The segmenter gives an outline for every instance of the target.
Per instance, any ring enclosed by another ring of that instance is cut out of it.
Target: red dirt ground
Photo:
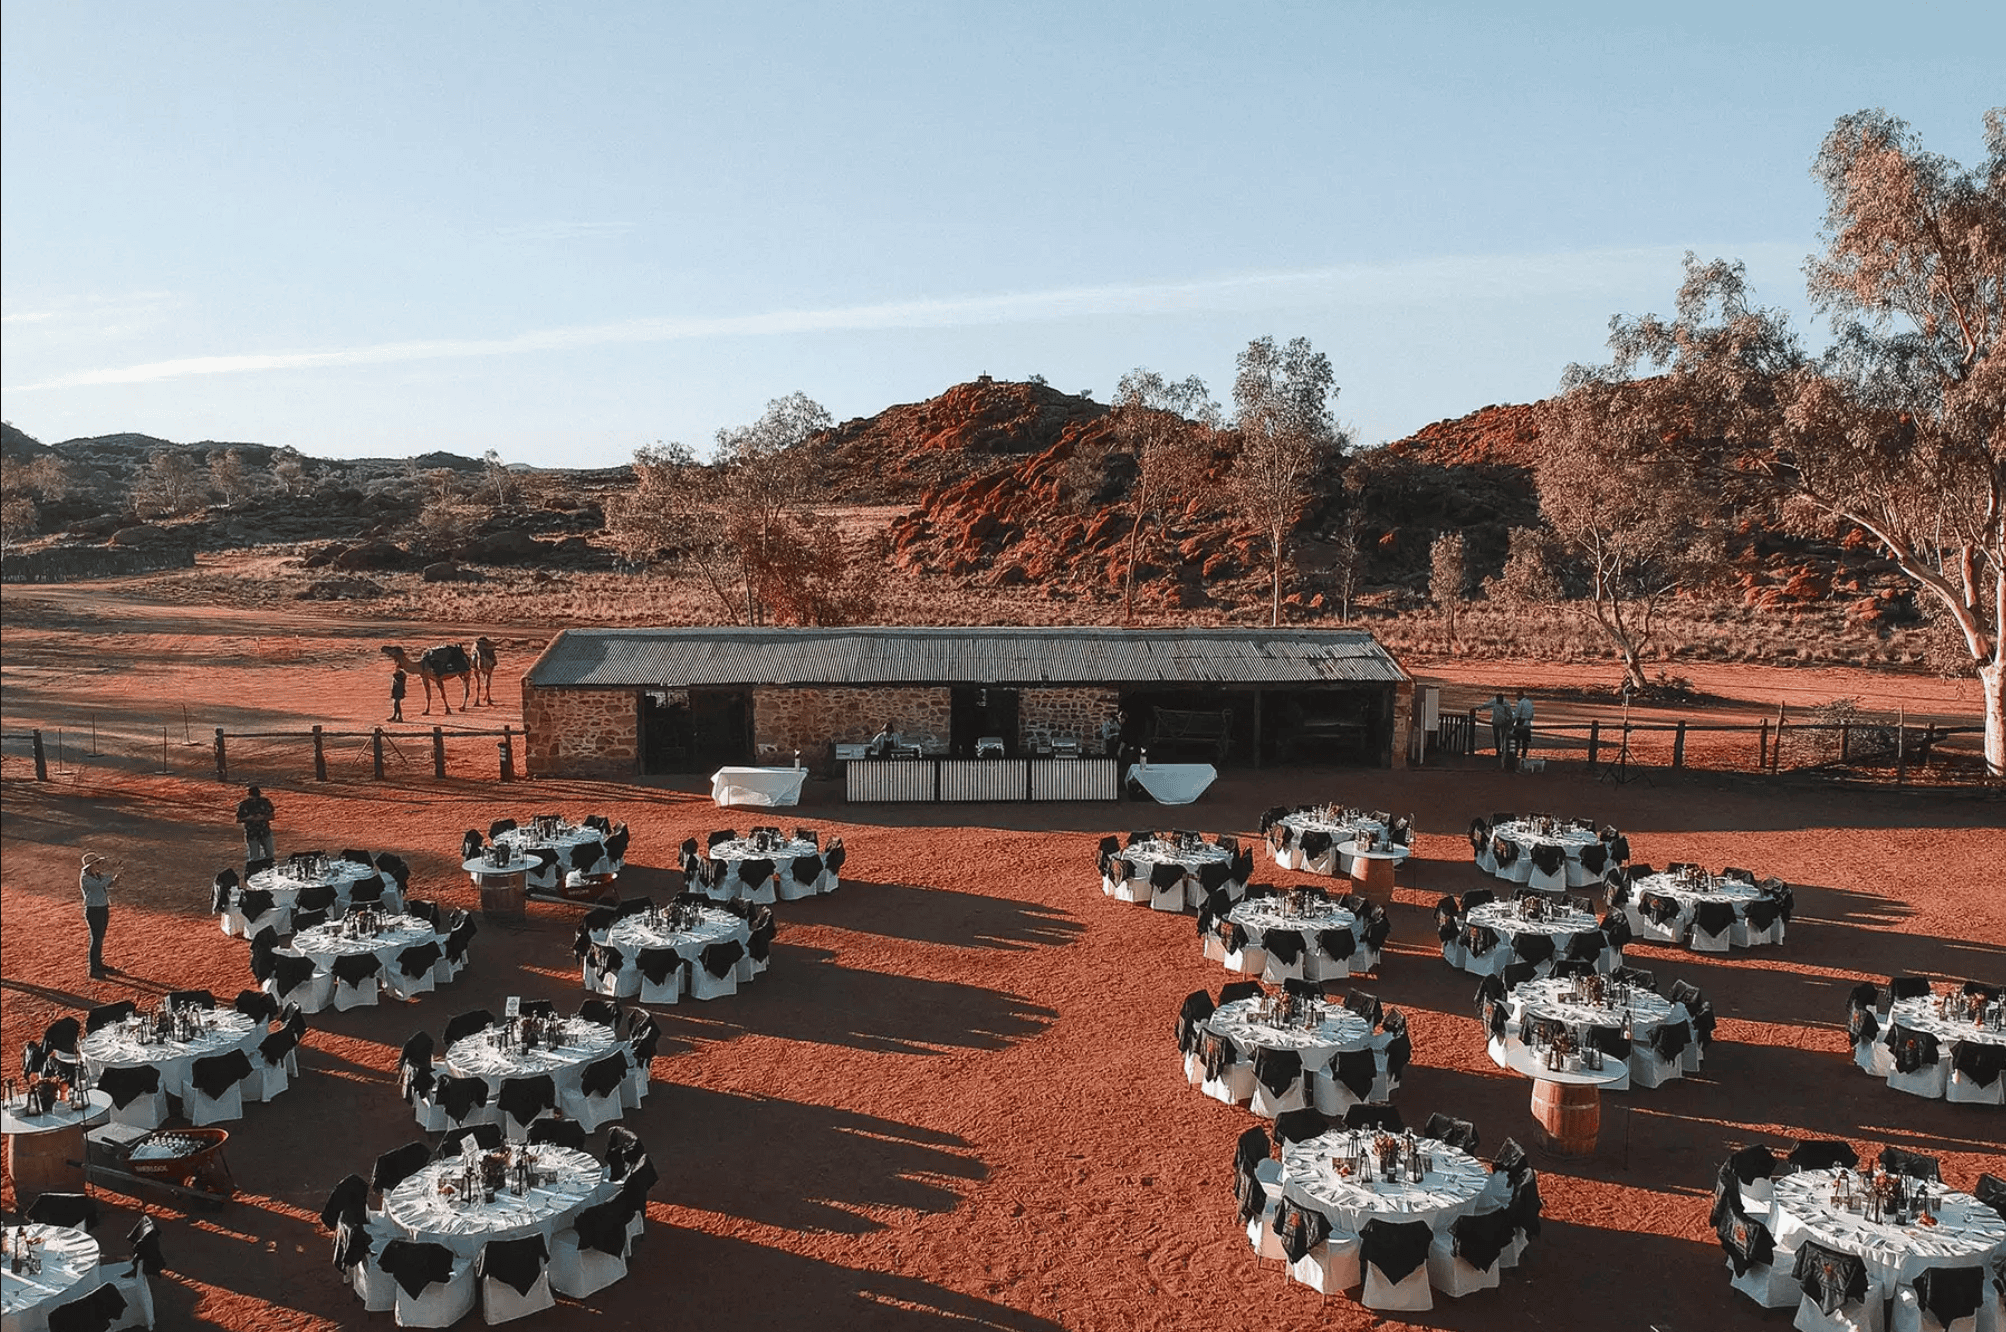
[[[1229,978],[1201,956],[1191,921],[1109,901],[1098,892],[1092,845],[1105,832],[1165,823],[1247,834],[1267,805],[1334,798],[1416,813],[1423,836],[1381,974],[1360,983],[1411,1016],[1417,1058],[1397,1102],[1411,1121],[1440,1109],[1477,1122],[1486,1145],[1533,1138],[1528,1085],[1489,1064],[1471,1005],[1474,981],[1435,955],[1430,905],[1480,883],[1461,833],[1470,816],[1505,807],[1590,816],[1624,827],[1638,859],[1739,865],[1797,883],[1798,917],[1784,949],[1710,957],[1637,946],[1635,963],[1703,986],[1722,1016],[1704,1075],[1607,1099],[1599,1155],[1569,1164],[1540,1159],[1546,1233],[1501,1289],[1438,1305],[1409,1325],[1445,1329],[1787,1327],[1731,1292],[1705,1221],[1713,1166],[1735,1145],[1815,1134],[1939,1153],[1954,1184],[2006,1169],[2001,1112],[1890,1093],[1850,1064],[1841,1027],[1847,987],[1894,971],[2006,980],[2006,832],[1996,799],[1846,791],[1697,774],[1611,789],[1563,769],[1518,776],[1480,769],[1406,772],[1299,770],[1230,773],[1198,806],[849,807],[822,781],[783,819],[844,836],[853,853],[840,894],[782,907],[772,969],[732,999],[667,1007],[653,1096],[625,1121],[650,1145],[662,1173],[631,1279],[536,1320],[551,1328],[738,1327],[1351,1329],[1380,1321],[1347,1298],[1325,1300],[1255,1262],[1233,1217],[1230,1151],[1252,1118],[1185,1085],[1170,1030],[1180,999]],[[34,784],[11,748],[0,793],[0,1043],[11,1053],[62,1012],[196,985],[230,996],[249,981],[244,942],[221,935],[206,908],[209,876],[242,854],[229,813],[240,793],[180,754],[179,705],[204,725],[373,724],[386,674],[372,655],[382,627],[101,607],[89,624],[8,592],[5,730],[97,712],[107,735],[140,736],[174,716],[174,772],[156,776],[135,747]],[[191,1215],[157,1205],[172,1273],[155,1285],[164,1327],[323,1328],[374,1325],[336,1277],[314,1217],[335,1181],[418,1134],[390,1073],[404,1037],[511,994],[583,999],[568,947],[578,911],[534,904],[526,926],[484,928],[463,979],[418,1003],[319,1015],[292,1092],[233,1126],[228,1156],[243,1194],[226,1212]],[[489,747],[478,777],[309,780],[301,762],[273,753],[256,773],[279,808],[279,850],[362,845],[408,857],[417,894],[476,905],[454,856],[460,832],[504,814],[604,812],[635,829],[624,892],[675,892],[674,847],[683,837],[756,817],[714,809],[698,787],[543,781],[498,789]],[[89,980],[74,875],[86,848],[125,859],[107,952],[125,975]],[[123,1203],[99,1234],[122,1235],[133,1212]]]

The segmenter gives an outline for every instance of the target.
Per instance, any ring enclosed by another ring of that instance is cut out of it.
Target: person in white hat
[[[92,978],[102,978],[118,970],[103,962],[103,944],[108,925],[110,892],[118,880],[118,871],[107,869],[107,858],[100,854],[92,853],[83,856],[80,877],[85,919],[90,933],[89,965]]]

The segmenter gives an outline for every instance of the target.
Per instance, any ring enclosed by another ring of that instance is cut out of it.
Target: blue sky
[[[1224,401],[1236,353],[1252,336],[1308,336],[1335,364],[1339,415],[1373,443],[1488,404],[1546,396],[1569,361],[1599,359],[1610,314],[1668,308],[1684,249],[1743,258],[1762,299],[1803,313],[1801,261],[1815,246],[1822,202],[1806,168],[1837,115],[1883,105],[1964,164],[1980,160],[1982,110],[2006,102],[2006,5],[1768,4],[1666,7],[1339,4],[329,5],[13,3],[0,10],[0,395],[6,418],[44,441],[117,431],[292,445],[317,456],[406,455],[441,448],[545,465],[610,465],[657,438],[697,445],[798,388],[844,420],[986,373],[1108,394],[1130,367],[1203,376]]]

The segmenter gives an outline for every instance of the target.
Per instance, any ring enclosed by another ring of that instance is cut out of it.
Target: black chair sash
[[[1450,1231],[1454,1255],[1480,1271],[1489,1271],[1512,1240],[1514,1226],[1509,1212],[1499,1211],[1462,1216],[1451,1222]]]
[[[1398,1284],[1425,1263],[1428,1249],[1433,1239],[1433,1231],[1426,1221],[1395,1223],[1376,1218],[1366,1222],[1359,1232],[1361,1263],[1377,1268],[1388,1281]]]
[[[685,959],[672,948],[645,948],[640,951],[636,960],[636,966],[651,986],[665,985],[669,977],[685,964]]]
[[[267,1035],[258,1045],[260,1057],[268,1067],[276,1067],[291,1055],[298,1046],[299,1036],[289,1028],[282,1028]]]
[[[1239,1060],[1238,1052],[1231,1042],[1211,1032],[1204,1032],[1200,1035],[1198,1052],[1206,1081],[1219,1081]]]
[[[1765,898],[1757,898],[1744,903],[1744,917],[1752,932],[1761,933],[1768,931],[1775,923],[1781,912],[1781,904],[1773,899]]]
[[[128,1306],[126,1299],[117,1286],[107,1283],[77,1299],[69,1301],[50,1310],[47,1321],[49,1332],[104,1332],[125,1314]]]
[[[1865,1265],[1859,1257],[1834,1250],[1807,1239],[1799,1247],[1792,1274],[1800,1283],[1805,1294],[1828,1318],[1845,1305],[1865,1301],[1869,1288]]]
[[[1663,1023],[1651,1032],[1648,1039],[1649,1046],[1659,1058],[1668,1062],[1680,1057],[1691,1042],[1690,1023],[1681,1021]]]
[[[1263,946],[1270,956],[1283,965],[1293,965],[1300,962],[1305,952],[1305,940],[1300,932],[1279,928],[1266,931],[1263,941]]]
[[[247,1054],[241,1049],[234,1049],[218,1055],[196,1060],[190,1069],[189,1080],[204,1095],[213,1100],[223,1096],[253,1071]]]
[[[1907,1178],[1941,1182],[1940,1160],[1935,1157],[1890,1146],[1882,1149],[1879,1159],[1880,1168],[1888,1173]]]
[[[84,1027],[86,1035],[108,1025],[137,1015],[137,1005],[130,1000],[94,1007],[87,1012]],[[260,992],[252,991],[246,993],[259,994]]]
[[[1378,1074],[1377,1060],[1372,1050],[1342,1051],[1331,1061],[1332,1077],[1361,1102],[1368,1098]]]
[[[627,1058],[623,1053],[617,1052],[590,1063],[580,1073],[580,1088],[586,1095],[604,1097],[616,1091],[623,1084],[628,1072]]]
[[[1981,1173],[1973,1189],[1974,1197],[1981,1203],[1998,1213],[2002,1219],[2006,1219],[2006,1180],[1988,1173]]]
[[[477,1263],[477,1274],[482,1280],[495,1279],[525,1297],[543,1275],[548,1265],[548,1249],[543,1236],[539,1234],[516,1239],[490,1241],[483,1247]]]
[[[1175,1027],[1178,1050],[1183,1053],[1190,1053],[1196,1050],[1200,1025],[1216,1010],[1211,997],[1203,990],[1192,993],[1185,998],[1180,1008]]]
[[[1555,953],[1555,942],[1551,935],[1533,930],[1521,930],[1513,933],[1511,937],[1513,953],[1525,962],[1534,966],[1551,961]]]
[[[1305,1106],[1278,1114],[1273,1126],[1272,1139],[1276,1146],[1305,1141],[1319,1136],[1330,1129],[1330,1120],[1313,1106]]]
[[[1474,1153],[1480,1144],[1479,1134],[1474,1124],[1438,1112],[1431,1115],[1422,1132],[1423,1137],[1439,1140],[1467,1152]]]
[[[1255,1078],[1270,1094],[1279,1097],[1300,1084],[1303,1068],[1300,1055],[1297,1051],[1257,1047],[1253,1062]]]
[[[1528,1239],[1538,1238],[1541,1229],[1540,1216],[1543,1209],[1536,1173],[1527,1168],[1521,1176],[1516,1176],[1512,1200],[1507,1210],[1512,1218],[1515,1229],[1524,1233]]]
[[[372,953],[342,955],[334,959],[330,966],[330,970],[337,983],[357,987],[380,974],[382,962]]]
[[[1589,875],[1599,877],[1604,873],[1608,865],[1608,849],[1599,842],[1583,846],[1578,853],[1578,862]]]
[[[329,1194],[320,1217],[320,1223],[324,1229],[331,1231],[344,1221],[361,1227],[366,1221],[367,1182],[358,1174],[351,1173],[338,1183]]]
[[[1645,892],[1638,896],[1638,910],[1654,924],[1662,928],[1670,925],[1678,918],[1681,909],[1678,901],[1674,898],[1659,893]]]
[[[578,1214],[573,1223],[581,1250],[589,1250],[617,1257],[623,1256],[627,1248],[627,1209],[614,1200],[586,1208]]]
[[[99,1077],[97,1085],[110,1097],[115,1108],[123,1110],[140,1096],[156,1094],[160,1086],[160,1070],[154,1065],[108,1066]]]
[[[1734,922],[1735,914],[1733,906],[1726,902],[1705,901],[1697,904],[1694,914],[1694,926],[1697,931],[1710,935],[1720,935],[1728,931]]]
[[[518,1123],[526,1125],[542,1113],[556,1108],[556,1092],[553,1078],[547,1074],[532,1077],[503,1079],[496,1104],[500,1110]]]
[[[1559,844],[1541,842],[1534,845],[1528,855],[1534,868],[1544,875],[1551,875],[1559,873],[1565,864],[1565,851]]]
[[[416,1299],[432,1284],[445,1284],[451,1280],[454,1262],[453,1253],[442,1244],[398,1239],[387,1242],[378,1263],[411,1298]]]
[[[1888,986],[1891,999],[1897,1002],[1908,999],[1927,997],[1931,992],[1931,984],[1927,978],[1912,976],[1897,976],[1891,978]]]
[[[1912,1283],[1918,1301],[1943,1327],[1950,1328],[1956,1320],[1968,1318],[1977,1311],[1984,1298],[1985,1268],[1966,1265],[1962,1267],[1930,1267],[1917,1274]]]
[[[756,888],[775,876],[775,862],[768,858],[752,858],[742,860],[737,863],[737,876],[741,884],[748,888]]]
[[[1528,1167],[1527,1157],[1522,1147],[1512,1138],[1506,1138],[1491,1163],[1493,1172],[1505,1174],[1515,1187]]]
[[[1390,1105],[1362,1103],[1347,1108],[1344,1121],[1347,1128],[1376,1130],[1396,1134],[1404,1132],[1405,1128],[1404,1121],[1398,1109]]]
[[[549,1144],[581,1151],[585,1149],[586,1136],[583,1124],[574,1119],[542,1118],[532,1123],[527,1134],[527,1141],[532,1144]]]
[[[1516,862],[1519,855],[1519,848],[1516,843],[1500,835],[1493,840],[1493,854],[1496,864],[1501,870]]]
[[[1858,1164],[1857,1151],[1848,1143],[1842,1140],[1801,1140],[1787,1156],[1788,1162],[1799,1170],[1816,1170],[1840,1167],[1855,1168]]]
[[[99,1212],[96,1200],[86,1194],[61,1192],[43,1192],[26,1208],[25,1217],[31,1223],[94,1231],[99,1222]]]
[[[1768,1147],[1759,1144],[1741,1149],[1727,1158],[1727,1166],[1741,1185],[1745,1186],[1759,1179],[1772,1178],[1776,1164],[1775,1157]]]
[[[1223,985],[1219,993],[1218,1003],[1220,1007],[1245,999],[1256,997],[1262,992],[1259,982],[1251,980],[1229,982]]]
[[[1314,860],[1320,858],[1334,846],[1334,839],[1330,833],[1316,828],[1303,832],[1298,840],[1301,853],[1305,860]]]
[[[413,1141],[381,1155],[375,1161],[370,1182],[370,1190],[380,1193],[387,1193],[422,1169],[432,1158],[432,1148],[425,1141]]]
[[[434,1103],[445,1111],[448,1118],[457,1124],[462,1122],[477,1109],[483,1108],[488,1104],[490,1093],[488,1085],[482,1078],[447,1076],[439,1079],[433,1095]]]
[[[166,1001],[169,1005],[177,1007],[188,1007],[212,1010],[217,1006],[212,992],[206,989],[189,989],[170,992],[166,997]]]
[[[397,967],[403,975],[414,980],[433,970],[442,957],[442,951],[436,941],[428,941],[405,949],[398,954]]]
[[[1895,1069],[1902,1073],[1913,1073],[1937,1063],[1941,1056],[1937,1038],[1931,1033],[1915,1031],[1897,1022],[1890,1024],[1885,1042],[1892,1054]]]
[[[1327,1218],[1317,1210],[1300,1206],[1285,1198],[1278,1203],[1275,1226],[1277,1236],[1285,1254],[1292,1263],[1300,1260],[1319,1245],[1327,1241],[1331,1233],[1331,1227]]]
[[[1466,927],[1464,941],[1466,950],[1472,957],[1485,957],[1498,945],[1499,935],[1495,930],[1487,926],[1473,924]]]
[[[457,1015],[448,1021],[443,1031],[443,1044],[448,1049],[462,1039],[495,1025],[496,1019],[493,1013],[484,1009],[476,1009]]]
[[[506,1139],[502,1125],[493,1122],[460,1126],[446,1131],[434,1155],[434,1160],[449,1161],[461,1155],[465,1141],[472,1140],[481,1151],[499,1150]]]
[[[1774,1258],[1774,1238],[1764,1222],[1744,1215],[1733,1214],[1720,1217],[1716,1224],[1716,1234],[1737,1277],[1745,1275],[1751,1266],[1770,1264]]]
[[[1347,993],[1345,1000],[1346,1009],[1364,1018],[1370,1028],[1378,1026],[1383,1011],[1381,1002],[1371,993],[1359,990],[1353,990]]]
[[[1618,1026],[1590,1026],[1585,1029],[1584,1037],[1587,1044],[1611,1059],[1626,1060],[1631,1053],[1632,1041]]]
[[[268,955],[269,970],[268,977],[279,996],[284,996],[312,980],[316,970],[314,960],[308,957],[283,953]]]
[[[1975,1041],[1959,1040],[1951,1046],[1951,1065],[1958,1074],[1982,1087],[1990,1087],[2006,1069],[2006,1047]]]
[[[705,971],[715,978],[722,979],[745,954],[744,946],[736,940],[725,940],[704,947],[700,955],[700,961]]]

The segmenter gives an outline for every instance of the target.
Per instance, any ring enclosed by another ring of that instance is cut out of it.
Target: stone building
[[[566,629],[535,660],[522,680],[526,766],[531,776],[615,777],[710,770],[728,764],[794,762],[826,769],[838,744],[864,742],[886,726],[940,754],[973,758],[977,738],[998,737],[1013,756],[1070,738],[1086,753],[1102,753],[1103,735],[1119,728],[1122,744],[1167,762],[1185,756],[1232,764],[1302,763],[1404,764],[1412,711],[1413,682],[1369,633],[1310,629],[892,628],[752,628]]]

